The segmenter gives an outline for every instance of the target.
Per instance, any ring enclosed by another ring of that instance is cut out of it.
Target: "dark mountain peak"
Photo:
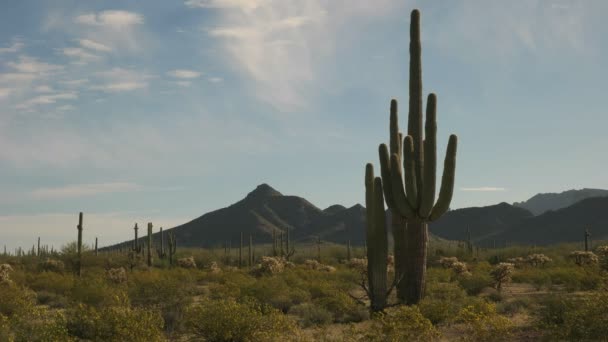
[[[325,213],[330,214],[334,214],[343,211],[347,209],[345,206],[337,204],[333,205],[332,205],[323,210]]]
[[[582,189],[573,189],[564,191],[557,193],[540,193],[533,196],[526,201],[513,203],[516,206],[525,208],[532,212],[535,215],[539,215],[549,211],[553,211],[570,206],[580,201],[588,198],[608,196],[608,190],[588,188],[584,188]]]
[[[246,196],[246,199],[254,199],[258,200],[260,199],[264,199],[277,196],[282,196],[282,194],[267,184],[263,183],[259,185],[252,191]]]
[[[358,203],[354,205],[351,207],[347,209],[350,211],[364,211],[365,209],[366,208],[361,205],[361,204]]]

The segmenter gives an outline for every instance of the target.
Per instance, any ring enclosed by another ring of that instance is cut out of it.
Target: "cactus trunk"
[[[95,241],[95,256],[98,256],[98,239],[96,236]]]
[[[426,274],[426,267],[428,244],[428,224],[423,221],[408,221],[406,231],[407,248],[405,254],[405,281],[400,282],[398,289],[403,295],[406,304],[416,304],[421,300],[424,294]]]
[[[365,183],[366,187],[366,238],[368,267],[367,271],[368,281],[368,295],[371,303],[370,308],[372,312],[382,311],[386,306],[387,302],[387,269],[388,247],[388,240],[385,217],[384,200],[382,190],[382,180],[377,176],[374,180],[373,166],[369,163],[366,167]]]
[[[147,230],[148,235],[147,238],[147,263],[148,267],[152,267],[152,233],[153,227],[152,223],[148,223]]]
[[[83,220],[83,214],[81,211],[79,214],[79,222],[77,228],[78,232],[77,249],[77,275],[81,277],[82,259],[82,242]]]

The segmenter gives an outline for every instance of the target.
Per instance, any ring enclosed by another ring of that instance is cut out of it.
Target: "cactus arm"
[[[457,142],[457,135],[450,135],[444,163],[444,167],[441,186],[439,196],[437,202],[432,210],[429,221],[433,221],[437,219],[447,212],[452,198],[454,186],[456,162]]]
[[[397,153],[398,154],[400,150],[400,135],[398,123],[398,106],[397,101],[393,98],[390,105],[390,128],[389,132],[390,140],[390,155]]]
[[[408,218],[414,218],[416,214],[412,208],[405,193],[405,190],[400,165],[400,161],[399,157],[395,153],[391,157],[391,173],[390,184],[386,184],[385,187],[393,186],[392,190],[396,207],[399,212],[399,214]]]
[[[416,208],[418,201],[418,197],[419,195],[417,191],[416,182],[415,164],[414,155],[413,140],[411,136],[405,136],[403,143],[403,165],[404,171],[405,189],[409,203],[412,208]]]
[[[429,217],[435,201],[436,183],[436,160],[437,162],[436,147],[437,144],[436,139],[437,130],[436,115],[436,95],[432,93],[428,95],[427,103],[427,107],[425,129],[424,154],[425,165],[424,166],[424,187],[421,195],[421,204],[419,210],[419,215],[423,218]]]
[[[381,177],[387,181],[385,182],[390,182],[391,176],[390,157],[388,147],[384,144],[379,145],[379,154],[381,173]],[[392,187],[388,184],[383,188],[385,200],[389,208],[392,210],[396,209],[396,208],[393,196]]]
[[[414,144],[414,154],[416,162],[416,181],[418,193],[422,192],[424,182],[423,179],[424,159],[422,141],[422,71],[421,52],[420,29],[420,12],[414,9],[411,14],[410,37],[410,44],[409,48],[410,52],[409,77],[409,102],[408,135],[412,136]]]

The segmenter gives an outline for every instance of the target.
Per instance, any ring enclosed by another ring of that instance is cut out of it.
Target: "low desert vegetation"
[[[392,305],[379,313],[370,313],[369,301],[361,287],[362,276],[368,266],[361,247],[352,247],[350,261],[343,246],[327,246],[318,262],[313,248],[301,248],[290,261],[280,257],[266,256],[265,246],[258,246],[260,255],[252,266],[238,267],[238,258],[222,258],[221,251],[210,249],[179,249],[175,260],[186,259],[195,261],[168,266],[165,259],[155,259],[152,267],[146,267],[144,258],[131,270],[127,253],[101,252],[95,257],[91,251],[84,253],[81,277],[75,275],[72,252],[58,253],[44,257],[0,255],[0,341],[180,341],[184,340],[221,341],[431,341],[461,340],[466,341],[513,341],[530,336],[539,340],[600,340],[608,335],[605,313],[608,309],[608,272],[603,268],[604,246],[594,250],[599,262],[579,262],[571,256],[575,248],[562,245],[542,248],[512,247],[505,249],[483,249],[474,255],[445,244],[431,246],[442,251],[443,257],[429,258],[425,296],[416,306]]]

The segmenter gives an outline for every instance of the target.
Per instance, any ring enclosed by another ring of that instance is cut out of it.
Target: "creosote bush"
[[[509,340],[514,325],[505,317],[501,316],[497,313],[495,304],[480,302],[476,304],[467,306],[458,313],[455,319],[456,322],[465,326],[465,332],[462,339],[466,341],[500,341]]]
[[[398,307],[387,309],[385,313],[378,313],[373,317],[372,326],[367,332],[366,340],[376,342],[384,341],[417,341],[424,342],[437,340],[440,336],[439,332],[435,329],[431,321],[424,317],[417,306],[398,306]]]
[[[195,337],[210,341],[222,342],[243,341],[270,341],[282,335],[292,335],[297,333],[297,328],[295,322],[287,316],[268,306],[252,301],[239,302],[233,299],[224,299],[220,300],[206,300],[189,308],[186,315],[186,330]]]

